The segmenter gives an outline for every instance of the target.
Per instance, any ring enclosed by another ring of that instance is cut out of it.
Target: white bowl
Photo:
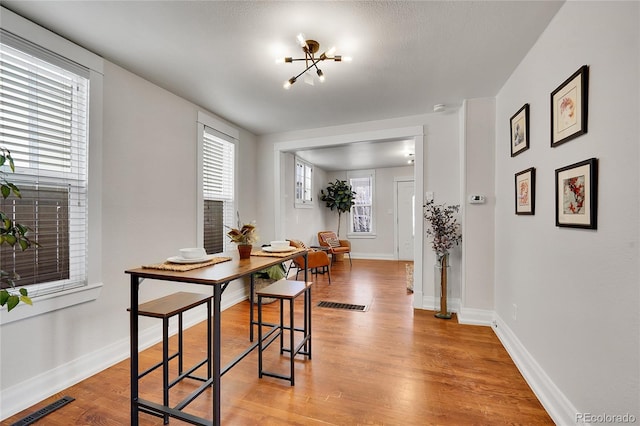
[[[198,259],[202,258],[206,256],[206,251],[202,248],[183,248],[179,250],[180,254],[180,256],[184,259]]]
[[[281,241],[272,241],[270,242],[270,246],[274,249],[284,249],[290,246],[290,245],[289,241],[283,241],[279,240]]]

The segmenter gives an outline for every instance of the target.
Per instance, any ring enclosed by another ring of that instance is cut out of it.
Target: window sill
[[[33,305],[31,306],[21,303],[10,312],[7,312],[6,308],[0,309],[0,325],[2,325],[21,320],[33,317],[57,310],[94,300],[99,297],[103,284],[98,283],[72,289],[42,296],[33,299]]]
[[[314,204],[312,202],[306,203],[300,203],[296,202],[294,205],[294,208],[309,209],[310,209],[314,208]]]
[[[373,239],[377,238],[377,234],[375,233],[348,233],[347,235],[347,239]]]

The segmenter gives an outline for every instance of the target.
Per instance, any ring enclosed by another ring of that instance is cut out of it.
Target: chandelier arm
[[[302,75],[310,69],[315,66],[317,70],[318,67],[316,66],[317,62],[320,62],[320,60],[315,61],[314,59],[314,61],[311,65],[307,66],[304,70],[294,77],[295,81],[296,80]]]

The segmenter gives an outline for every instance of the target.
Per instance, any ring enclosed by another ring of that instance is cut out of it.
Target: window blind
[[[226,236],[226,227],[235,226],[235,217],[234,182],[235,146],[234,139],[205,125],[203,137],[203,179],[204,217],[204,247],[207,253],[215,253],[229,249],[230,244]]]
[[[23,278],[15,283],[19,286],[38,284],[29,290],[30,296],[37,296],[86,284],[87,212],[86,208],[87,190],[87,149],[88,71],[80,66],[2,30],[0,44],[0,145],[8,149],[14,159],[16,168],[14,175],[10,173],[6,177],[21,189],[22,199],[4,199],[2,206],[4,212],[12,215],[13,219],[31,227],[31,238],[41,245],[37,248],[31,248],[23,253],[5,244],[0,247],[0,266],[3,270],[16,272]]]

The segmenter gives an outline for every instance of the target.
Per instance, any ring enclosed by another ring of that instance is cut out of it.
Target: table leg
[[[213,336],[213,385],[214,389],[213,408],[214,425],[221,425],[221,338],[221,307],[222,287],[219,285],[214,285],[214,313]]]
[[[137,426],[138,424],[138,351],[138,295],[139,281],[138,277],[132,275],[130,287],[130,300],[131,304],[130,315],[130,368],[131,414],[131,426]]]
[[[254,307],[253,296],[255,287],[254,278],[254,274],[250,274],[250,293],[249,297],[250,299],[250,342],[253,342],[254,338]]]

